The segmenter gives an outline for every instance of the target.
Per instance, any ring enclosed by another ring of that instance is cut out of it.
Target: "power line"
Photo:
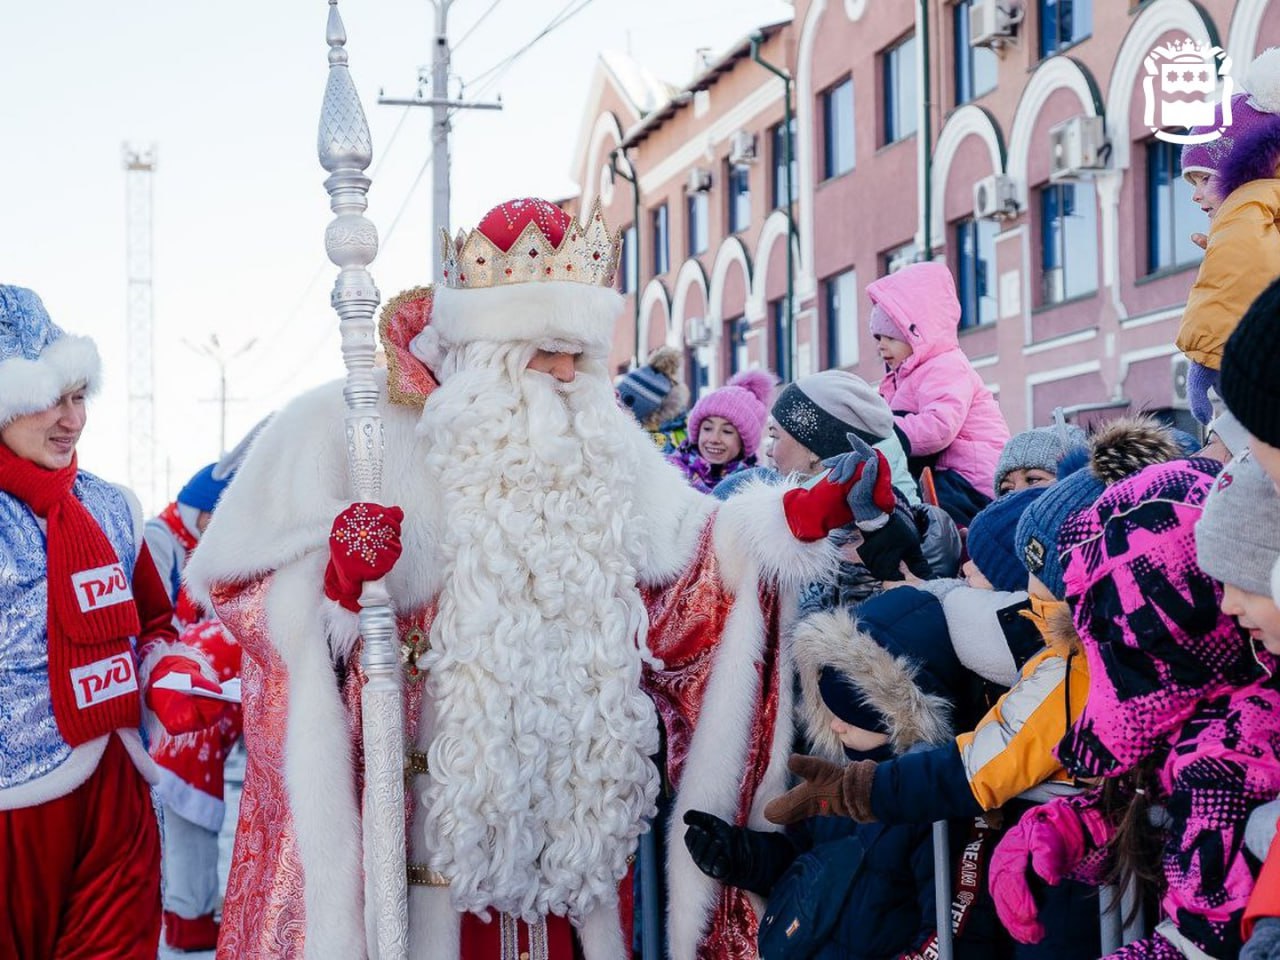
[[[473,95],[477,96],[485,90],[489,89],[509,68],[542,39],[587,7],[594,0],[570,0],[541,31],[506,58],[478,74],[467,85],[472,86],[487,79],[490,80]]]
[[[332,266],[326,260],[318,265],[284,321],[257,344],[258,348],[248,358],[252,365],[256,356],[261,356],[267,359],[274,359],[274,350],[265,348],[273,348],[301,316],[315,286],[330,270]],[[405,107],[390,135],[378,161],[370,175],[371,179],[376,180],[379,172],[387,161],[402,129],[410,113],[410,108]],[[288,379],[296,379],[296,375]]]
[[[381,252],[385,253],[398,224],[407,210],[412,199],[424,176],[431,166],[433,155],[428,153],[427,158],[415,177],[390,225],[380,242]],[[314,339],[311,347],[302,357],[291,372],[282,379],[276,381],[273,386],[277,391],[289,386],[305,373],[322,350],[330,348],[329,338]],[[327,266],[322,266],[308,288],[308,292],[320,275],[326,271]],[[302,304],[300,300],[299,310]]]
[[[413,196],[423,177],[432,164],[433,154],[428,154],[427,158],[409,188],[400,206],[382,240],[382,248],[384,252],[399,222],[406,211]]]
[[[462,45],[475,31],[503,0],[494,0],[491,4],[469,28],[465,32],[459,40],[453,45],[452,54],[456,54],[457,51]]]

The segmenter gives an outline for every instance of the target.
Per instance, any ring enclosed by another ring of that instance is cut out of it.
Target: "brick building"
[[[581,208],[601,198],[609,223],[626,228],[621,283],[636,323],[620,323],[613,359],[620,369],[663,342],[686,348],[686,377],[696,390],[720,384],[737,369],[761,364],[790,377],[837,365],[876,381],[883,373],[865,327],[867,282],[930,251],[952,267],[964,307],[961,344],[998,397],[1013,429],[1044,423],[1058,404],[1089,414],[1126,408],[1177,411],[1180,407],[1175,331],[1201,255],[1188,236],[1207,227],[1178,171],[1179,146],[1155,139],[1144,119],[1144,60],[1153,47],[1188,36],[1222,46],[1239,78],[1255,54],[1280,42],[1280,3],[1275,0],[920,0],[796,0],[793,20],[766,25],[714,60],[684,89],[670,89],[620,54],[601,55],[573,159]],[[788,271],[784,82],[765,63],[790,76],[794,139],[790,200],[796,226]],[[1065,124],[1070,142],[1056,160],[1050,133]],[[992,46],[970,45],[972,34],[1012,31]]]

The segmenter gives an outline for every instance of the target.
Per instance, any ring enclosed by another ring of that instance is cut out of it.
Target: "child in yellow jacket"
[[[1183,147],[1182,174],[1196,189],[1193,199],[1211,217],[1205,255],[1187,302],[1176,343],[1192,362],[1188,377],[1188,391],[1192,414],[1206,425],[1213,415],[1207,389],[1217,386],[1223,346],[1251,302],[1280,272],[1280,124],[1280,47],[1266,50],[1250,66],[1245,85],[1250,92],[1238,94],[1230,100],[1231,121],[1220,138]],[[1212,127],[1193,128],[1192,134],[1207,135],[1222,127],[1223,109],[1220,105],[1218,122]]]

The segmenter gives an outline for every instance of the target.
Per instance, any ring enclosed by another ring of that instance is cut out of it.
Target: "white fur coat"
[[[204,603],[215,585],[272,577],[267,603],[270,640],[288,669],[289,705],[285,779],[306,885],[306,960],[364,956],[367,937],[361,911],[361,845],[349,750],[334,748],[347,738],[344,707],[333,679],[333,663],[352,648],[357,619],[322,596],[322,580],[332,519],[353,500],[347,472],[341,384],[318,388],[285,407],[259,436],[187,567],[188,588]],[[751,486],[723,505],[690,489],[637,424],[631,432],[643,470],[634,479],[633,503],[647,534],[630,548],[642,585],[661,587],[673,582],[694,556],[704,526],[712,521],[714,547],[726,588],[736,599],[720,644],[687,761],[688,776],[678,792],[672,823],[693,807],[732,818],[749,743],[756,663],[764,641],[758,591],[766,585],[791,589],[829,575],[835,562],[828,543],[801,544],[791,536],[781,506],[782,487]],[[444,517],[419,477],[426,442],[415,434],[419,410],[384,401],[385,448],[382,502],[403,507],[403,554],[386,581],[398,614],[406,615],[430,605],[441,589],[435,559]],[[667,865],[671,908],[668,929],[672,960],[692,960],[710,919],[720,887],[693,866],[674,828]],[[411,888],[411,955],[447,958],[457,955],[458,916],[449,904],[447,888]],[[764,803],[785,789],[785,763],[792,733],[788,722],[777,723],[767,773],[752,805],[751,826],[768,828],[761,813]],[[579,930],[588,960],[619,960],[626,955],[614,916],[589,917]],[[423,750],[430,741],[428,704],[421,729],[410,735]],[[779,716],[790,716],[790,685],[785,683]],[[415,830],[410,859],[423,860]]]

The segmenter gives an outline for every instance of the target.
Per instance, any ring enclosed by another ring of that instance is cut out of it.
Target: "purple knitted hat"
[[[760,369],[744,371],[733,376],[724,387],[719,388],[700,398],[691,411],[688,424],[688,438],[696,445],[702,421],[709,416],[718,416],[730,421],[738,431],[742,444],[744,458],[753,455],[758,448],[776,379],[771,373]]]
[[[1222,199],[1247,182],[1275,177],[1280,160],[1280,48],[1270,48],[1255,59],[1249,67],[1245,84],[1246,90],[1231,97],[1231,122],[1222,136],[1206,143],[1186,145],[1182,151],[1181,166],[1184,177],[1195,172],[1211,173],[1219,178],[1218,190]],[[1214,126],[1192,127],[1192,134],[1207,134],[1223,126],[1223,109],[1220,103],[1216,109]]]
[[[1157,464],[1111,486],[1092,507],[1074,516],[1063,528],[1060,544],[1070,552],[1065,576],[1067,597],[1089,666],[1090,690],[1084,711],[1056,749],[1065,769],[1077,776],[1114,776],[1132,769],[1169,732],[1183,723],[1202,699],[1226,689],[1245,685],[1263,676],[1262,662],[1274,664],[1267,653],[1256,654],[1248,635],[1221,609],[1222,589],[1197,563],[1194,528],[1222,464],[1204,458]]]

